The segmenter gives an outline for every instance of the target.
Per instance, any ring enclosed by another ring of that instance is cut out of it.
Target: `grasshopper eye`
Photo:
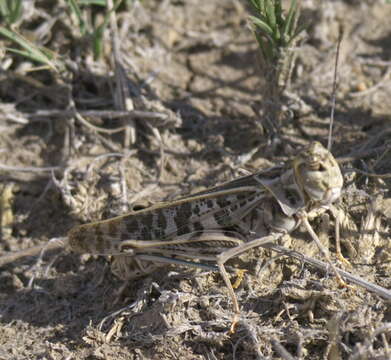
[[[327,168],[321,163],[319,163],[318,166],[318,171],[323,172],[327,171]]]

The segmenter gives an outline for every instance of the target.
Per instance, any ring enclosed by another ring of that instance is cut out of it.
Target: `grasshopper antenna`
[[[328,142],[327,148],[330,152],[331,151],[332,141],[332,134],[334,118],[334,114],[336,98],[337,82],[338,65],[339,59],[340,45],[342,41],[344,31],[342,26],[340,26],[339,30],[339,34],[338,38],[336,55],[335,62],[335,66],[333,83],[333,87],[331,105],[331,111],[329,127]]]

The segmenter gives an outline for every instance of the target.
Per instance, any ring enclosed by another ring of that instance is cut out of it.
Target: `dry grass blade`
[[[115,101],[119,110],[131,111],[134,110],[134,105],[129,91],[128,82],[125,70],[122,64],[122,60],[119,36],[115,11],[112,11],[110,15],[110,22],[113,56],[113,60],[116,83],[116,94]],[[134,121],[132,118],[124,119],[125,134],[124,137],[124,148],[128,148],[136,142],[136,126]],[[108,8],[114,8],[113,0],[108,0],[107,3]]]
[[[391,290],[386,289],[382,287],[372,283],[352,274],[341,269],[336,268],[338,274],[353,284],[361,286],[369,291],[374,293],[388,301],[391,301]],[[284,255],[290,256],[316,267],[326,273],[329,273],[329,264],[316,259],[310,258],[293,250],[287,249],[278,245],[274,244],[261,245],[264,247],[270,249]]]
[[[23,250],[16,252],[0,256],[0,267],[1,267],[14,262],[20,259],[27,257],[36,256],[40,254],[42,256],[45,251],[59,249],[63,249],[66,242],[66,238],[56,238],[52,239],[44,245],[40,245]]]
[[[335,101],[336,98],[337,84],[338,65],[339,57],[340,47],[343,37],[343,35],[344,31],[342,26],[340,26],[339,30],[339,34],[337,42],[337,47],[335,61],[334,75],[333,86],[332,95],[331,108],[331,112],[329,126],[328,142],[327,149],[331,152],[332,144],[333,125],[334,121]]]
[[[10,165],[0,164],[0,170],[2,170],[10,172],[30,172],[34,173],[49,172],[57,171],[62,169],[62,167],[61,166],[43,167],[24,167],[14,166]]]

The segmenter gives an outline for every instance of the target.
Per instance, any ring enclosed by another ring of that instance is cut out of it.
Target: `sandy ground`
[[[391,173],[390,29],[391,5],[381,1],[302,1],[302,18],[309,24],[306,40],[299,46],[290,91],[300,102],[285,104],[287,116],[277,133],[271,134],[260,115],[253,110],[267,84],[258,65],[256,44],[248,27],[246,9],[241,2],[212,0],[146,1],[135,4],[131,12],[118,12],[119,32],[129,86],[135,109],[164,113],[166,120],[141,118],[135,119],[136,143],[124,148],[124,131],[112,134],[94,131],[66,112],[72,97],[79,112],[115,109],[114,78],[109,33],[105,34],[107,48],[102,59],[96,62],[87,52],[88,44],[82,41],[64,13],[65,2],[37,2],[33,16],[19,27],[27,34],[49,19],[56,19],[39,40],[42,44],[74,61],[78,66],[68,77],[48,71],[22,72],[27,63],[13,54],[3,58],[2,67],[11,59],[0,78],[0,144],[1,228],[0,254],[46,243],[50,239],[64,236],[72,226],[143,208],[158,201],[171,199],[201,190],[238,176],[238,166],[254,171],[288,160],[302,145],[314,140],[327,144],[327,137],[338,25],[345,25],[345,37],[341,46],[336,112],[332,150],[344,171],[345,185],[341,203],[345,216],[342,238],[343,253],[353,266],[337,265],[385,288],[391,288],[390,207],[390,179],[363,175],[360,171],[379,174]],[[242,318],[234,335],[227,333],[232,317],[231,301],[219,275],[170,265],[125,285],[110,272],[109,260],[103,257],[56,252],[46,254],[40,262],[35,258],[21,260],[0,268],[0,359],[391,359],[389,344],[391,315],[389,304],[367,290],[354,286],[354,290],[340,289],[332,277],[288,257],[277,257],[271,251],[257,249],[231,262],[247,271],[236,293],[242,308]],[[319,257],[317,249],[303,229],[298,229],[282,244],[312,257]],[[93,126],[110,129],[122,126],[121,120],[84,115]],[[327,236],[331,257],[335,257],[332,221]],[[28,167],[46,167],[59,166],[53,171],[20,171]],[[47,111],[46,115],[32,116],[36,111]],[[319,231],[319,220],[312,224]],[[18,167],[6,170],[3,165]],[[281,352],[282,346],[291,357]]]

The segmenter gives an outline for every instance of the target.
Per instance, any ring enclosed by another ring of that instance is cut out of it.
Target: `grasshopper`
[[[329,208],[333,215],[333,204],[340,196],[343,184],[343,179],[339,166],[331,153],[318,142],[312,142],[297,154],[290,163],[238,178],[223,184],[175,201],[161,203],[146,209],[130,213],[110,219],[77,226],[70,230],[67,238],[52,239],[49,243],[0,256],[0,267],[26,256],[34,256],[45,250],[66,247],[72,251],[102,255],[109,255],[113,257],[111,268],[114,274],[121,278],[128,280],[150,273],[163,264],[177,264],[201,268],[220,272],[229,292],[235,314],[231,329],[232,331],[240,313],[239,305],[224,264],[230,259],[258,246],[270,247],[280,252],[282,248],[274,244],[282,235],[294,231],[302,222],[323,253],[325,253],[308,220]],[[391,291],[335,268],[327,256],[328,263],[342,283],[339,273],[354,283],[364,287],[391,301]],[[327,264],[307,259],[306,261],[326,269]]]
[[[294,230],[302,223],[310,227],[307,218],[328,207],[340,196],[343,184],[343,179],[339,166],[331,153],[318,142],[312,142],[295,156],[291,163],[242,177],[193,195],[174,201],[157,204],[149,208],[106,220],[77,226],[68,233],[68,247],[75,252],[114,256],[112,271],[122,278],[131,279],[152,271],[162,263],[173,263],[219,271],[228,289],[236,316],[240,313],[239,305],[225,266],[228,260],[250,249],[278,240],[281,236]]]

